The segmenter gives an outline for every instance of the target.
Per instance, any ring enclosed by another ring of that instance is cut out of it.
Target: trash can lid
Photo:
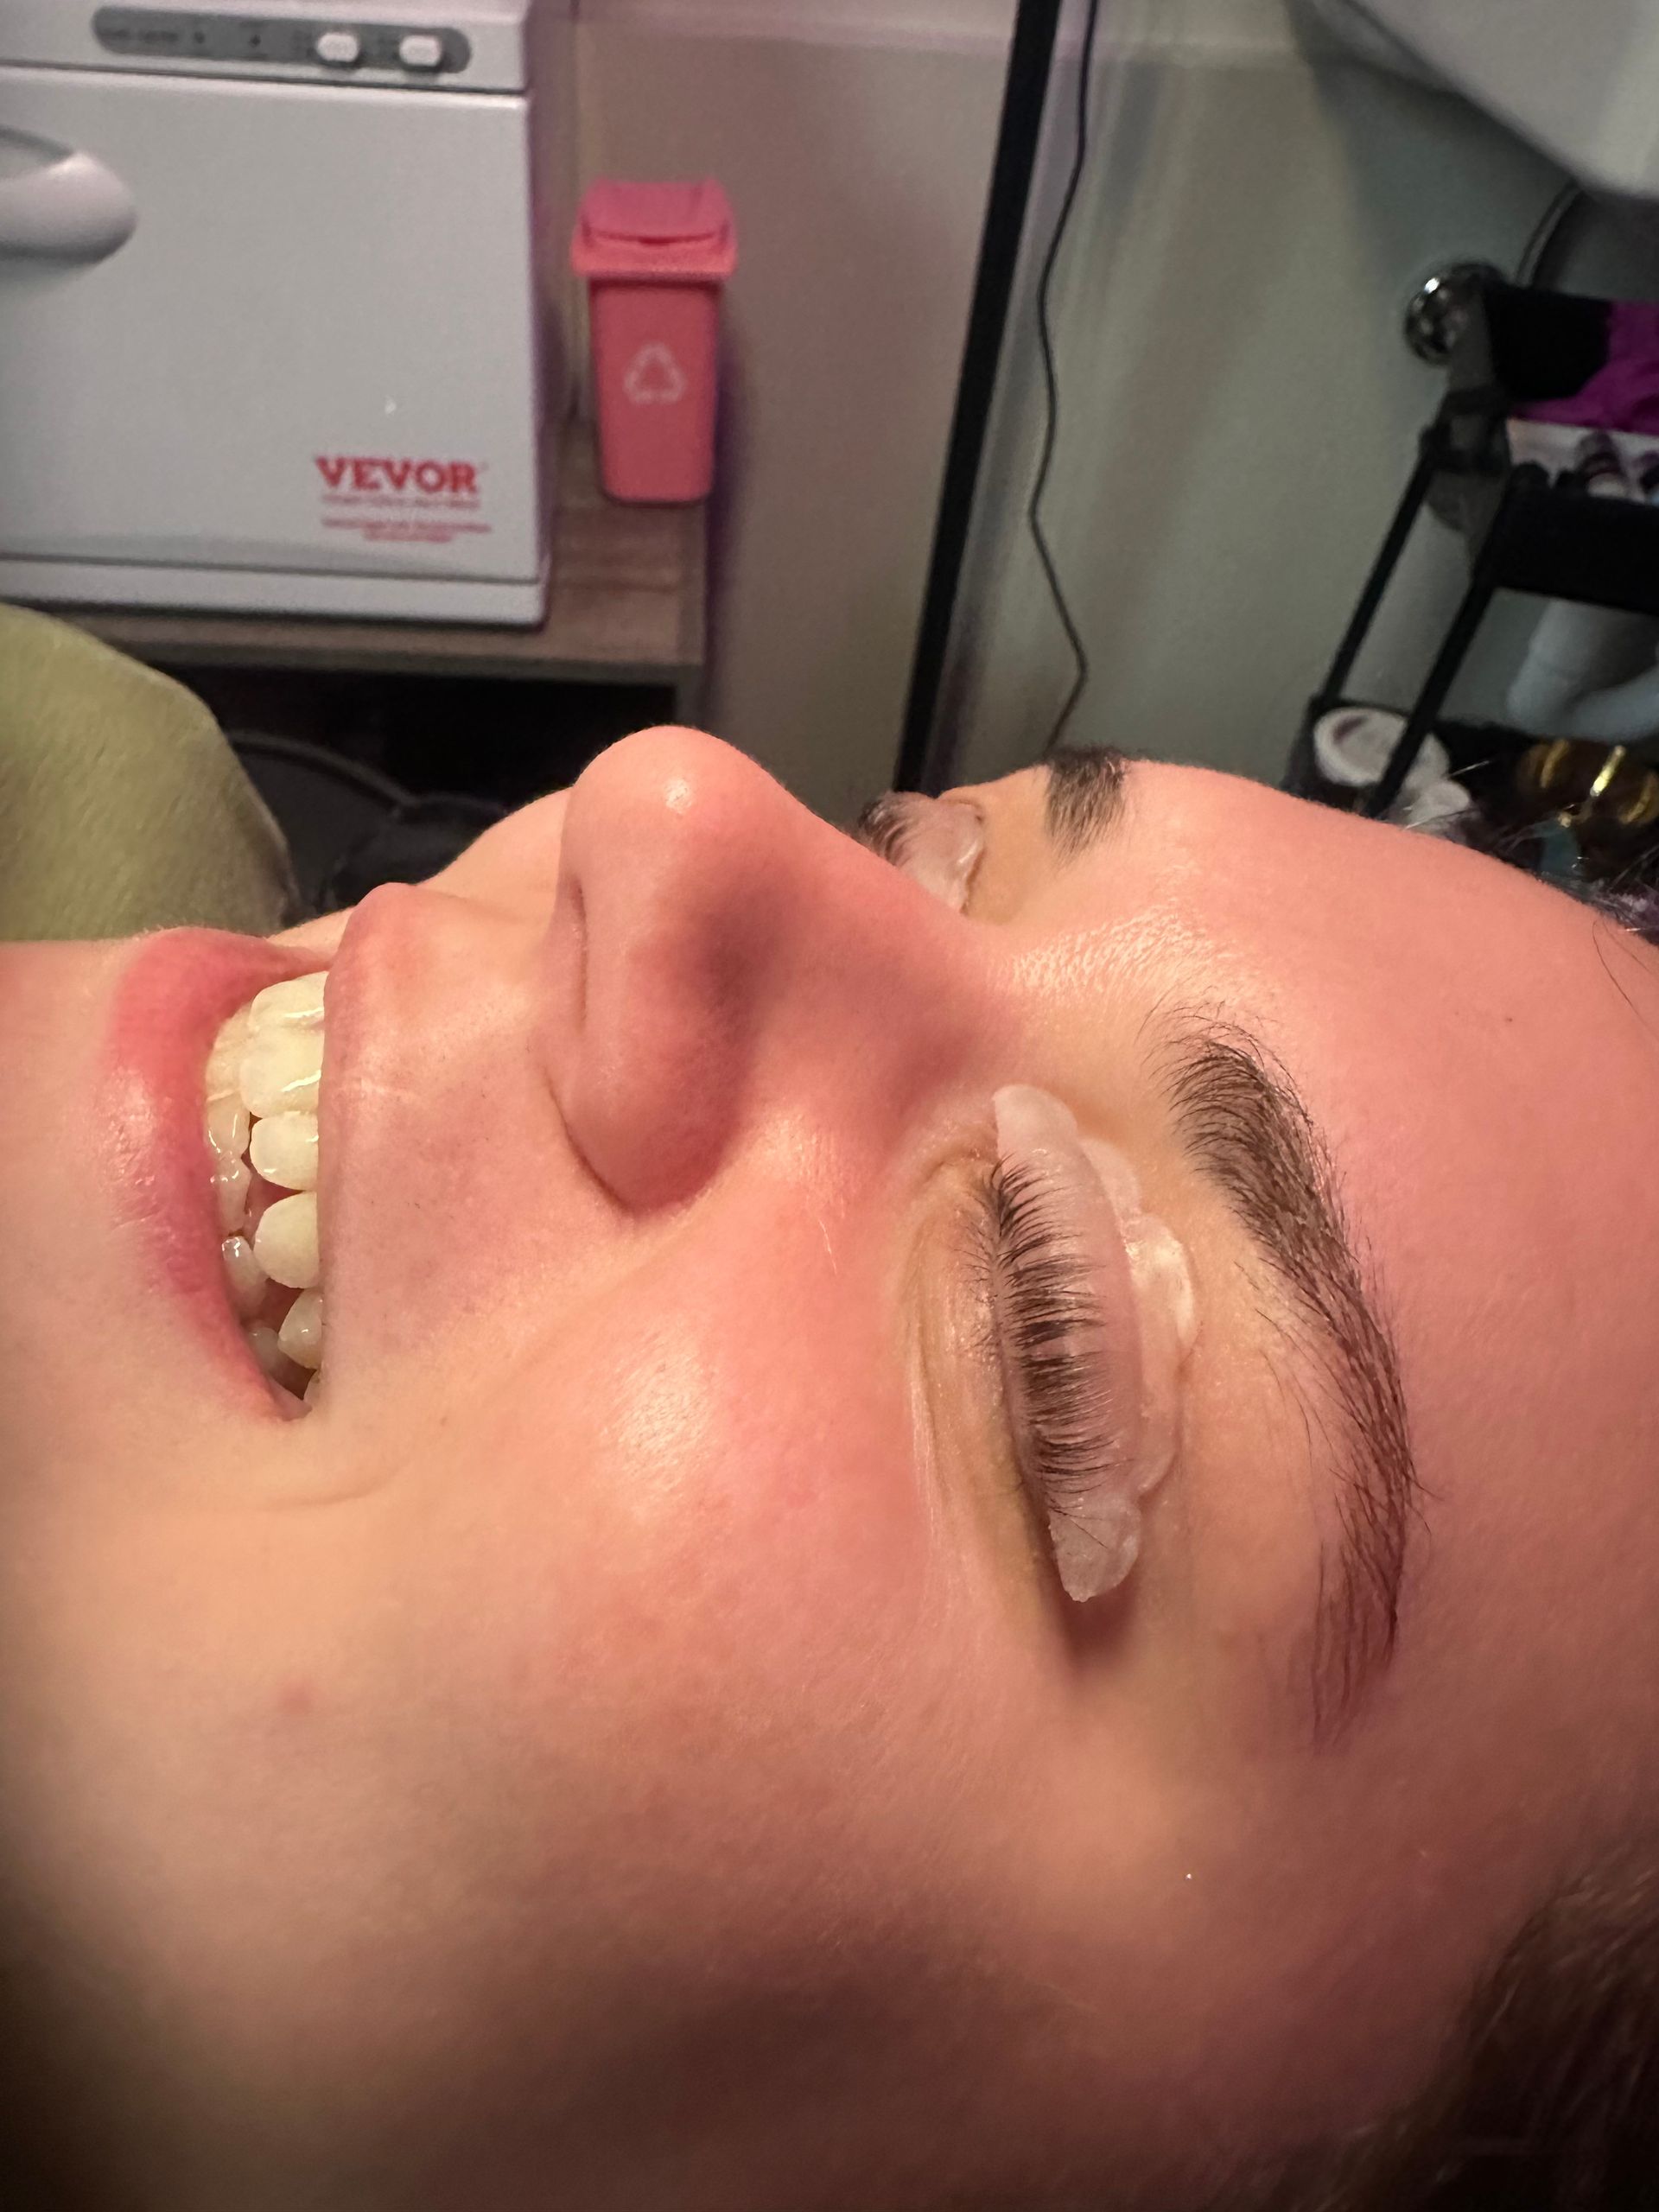
[[[728,276],[735,264],[734,225],[730,203],[720,183],[711,179],[691,181],[645,182],[602,178],[591,186],[583,198],[572,244],[572,266],[582,275],[709,280]]]

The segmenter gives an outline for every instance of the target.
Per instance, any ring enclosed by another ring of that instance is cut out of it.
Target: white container
[[[518,623],[540,620],[547,589],[543,429],[563,413],[563,365],[548,338],[569,221],[569,0],[362,1],[330,13],[316,0],[284,0],[280,18],[237,0],[206,10],[67,6],[60,0],[9,0],[0,25],[0,596],[41,601]]]
[[[1351,706],[1330,710],[1313,727],[1312,739],[1315,766],[1326,782],[1337,788],[1358,792],[1379,784],[1406,723],[1406,716],[1381,708]],[[1402,798],[1408,801],[1450,774],[1450,760],[1443,743],[1431,734],[1426,736],[1403,786]]]
[[[1659,111],[1653,97],[1654,64],[1659,54],[1659,16],[1650,0],[1317,0],[1327,19],[1339,24],[1345,14],[1362,28],[1378,27],[1402,47],[1411,60],[1451,84],[1554,157],[1589,188],[1643,198],[1659,197]]]

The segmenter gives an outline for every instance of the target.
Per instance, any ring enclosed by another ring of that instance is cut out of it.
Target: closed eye
[[[1026,1162],[1002,1160],[992,1166],[981,1188],[987,1235],[982,1247],[1001,1366],[1012,1400],[1016,1455],[1034,1500],[1046,1516],[1065,1518],[1123,1473],[1121,1431],[1107,1377],[1107,1334],[1084,1255],[1058,1211],[1051,1185]]]

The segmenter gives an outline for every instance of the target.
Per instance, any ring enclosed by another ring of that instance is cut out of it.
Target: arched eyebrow
[[[1315,1741],[1328,1745],[1349,1728],[1395,1650],[1410,1539],[1422,1512],[1397,1349],[1345,1217],[1332,1152],[1288,1073],[1245,1027],[1179,1006],[1154,1014],[1147,1040],[1181,1148],[1198,1173],[1221,1196],[1286,1297],[1288,1328],[1300,1353],[1295,1378],[1310,1432],[1331,1444],[1338,1534],[1322,1550],[1312,1618],[1303,1641]],[[1058,859],[1070,862],[1096,847],[1122,823],[1132,763],[1119,749],[1060,748],[1047,759],[1043,828]],[[866,808],[855,835],[883,857],[901,865],[916,797],[891,793]]]
[[[1044,816],[1045,831],[1058,858],[1073,860],[1096,847],[1116,825],[1122,816],[1129,757],[1116,747],[1103,746],[1096,747],[1056,747],[1045,759],[1047,775]]]
[[[1082,856],[1109,834],[1121,818],[1130,757],[1115,747],[1056,748],[1046,757],[1045,833],[1058,858],[1068,861]],[[917,792],[889,791],[871,800],[860,813],[850,834],[880,857],[900,866],[905,862],[909,839],[927,798]]]
[[[1224,1198],[1285,1294],[1287,1332],[1301,1357],[1293,1377],[1310,1434],[1328,1446],[1336,1485],[1338,1536],[1322,1548],[1312,1620],[1305,1640],[1315,1741],[1327,1744],[1345,1731],[1395,1650],[1410,1539],[1423,1516],[1397,1349],[1345,1216],[1332,1154],[1290,1077],[1245,1027],[1208,1014],[1166,1007],[1154,1016],[1154,1052],[1181,1148],[1196,1170]]]

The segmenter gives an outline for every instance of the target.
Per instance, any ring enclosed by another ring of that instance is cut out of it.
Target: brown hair
[[[1467,2001],[1446,2064],[1433,2085],[1407,2109],[1343,2144],[1316,2145],[1212,2199],[1209,2212],[1659,2212],[1659,1865],[1602,1870],[1569,1885],[1532,1914]]]

